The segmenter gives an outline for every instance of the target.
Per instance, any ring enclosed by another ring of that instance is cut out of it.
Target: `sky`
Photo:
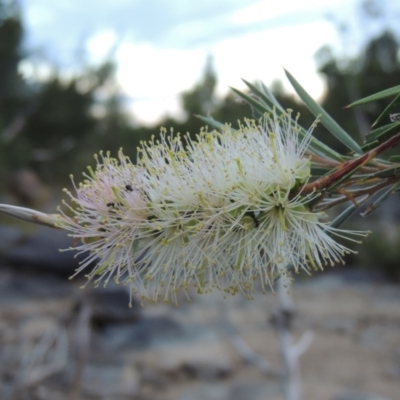
[[[221,95],[226,94],[230,87],[244,88],[241,78],[251,81],[259,80],[268,85],[279,78],[288,89],[283,70],[285,67],[316,98],[322,95],[324,88],[323,80],[316,73],[315,53],[323,46],[330,45],[340,57],[355,53],[360,46],[368,31],[369,36],[381,28],[371,20],[367,27],[360,11],[361,0],[204,0],[196,2],[189,0],[111,0],[92,1],[76,0],[64,1],[50,0],[20,0],[26,31],[26,46],[42,54],[55,65],[66,71],[75,69],[82,58],[91,63],[99,63],[111,54],[117,63],[117,78],[129,110],[138,122],[154,123],[167,114],[179,116],[179,94],[191,88],[202,77],[208,55],[212,57],[218,80],[217,92]],[[385,21],[388,25],[397,23],[400,7],[396,7],[397,0],[381,0],[379,4],[385,9]],[[339,34],[337,21],[348,24],[350,35]],[[29,67],[22,72],[29,76]]]

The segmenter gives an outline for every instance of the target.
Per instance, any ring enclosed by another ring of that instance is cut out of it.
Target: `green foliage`
[[[105,145],[115,142],[116,135],[124,135],[128,129],[132,131],[127,117],[119,111],[118,94],[110,89],[116,86],[114,82],[115,65],[107,60],[98,66],[87,66],[78,74],[67,79],[62,72],[55,70],[46,80],[33,78],[27,83],[18,72],[21,61],[33,62],[22,51],[24,32],[20,11],[17,2],[0,0],[0,175],[1,187],[15,169],[26,168],[33,169],[49,182],[57,182],[63,184],[69,179],[65,166],[69,164],[71,173],[84,169],[87,163],[83,158]],[[96,111],[99,107],[102,111],[100,116]],[[110,136],[114,136],[114,140],[110,140]]]
[[[23,37],[23,28],[20,16],[20,11],[16,2],[11,1],[0,1],[0,189],[7,176],[3,173],[7,167],[10,151],[9,147],[7,144],[14,136],[19,127],[23,122],[23,115],[27,113],[26,106],[27,86],[18,73],[18,65],[22,58],[21,44]]]
[[[345,131],[350,133],[354,139],[364,138],[370,128],[390,103],[391,99],[386,98],[387,91],[377,97],[376,93],[381,92],[383,88],[388,88],[394,94],[398,92],[392,87],[394,83],[400,82],[400,61],[397,56],[399,44],[394,35],[389,32],[384,32],[378,37],[369,42],[363,51],[355,58],[343,60],[335,57],[332,50],[325,47],[318,52],[319,70],[324,76],[327,86],[326,94],[321,103],[321,107],[328,110],[333,119],[341,125]],[[371,95],[374,95],[373,101],[360,107],[349,110],[343,110],[344,106]],[[346,148],[328,138],[327,143],[342,153]],[[380,121],[384,124],[390,122],[388,114],[386,114],[386,120]],[[317,136],[323,133],[317,132]]]
[[[23,94],[25,87],[24,83],[17,71],[18,64],[22,57],[21,44],[23,37],[23,28],[18,7],[15,2],[0,2],[0,97],[1,113],[9,118],[19,105],[20,101],[19,97]]]
[[[400,281],[400,271],[399,267],[400,253],[400,246],[398,245],[400,238],[400,230],[398,225],[382,220],[375,220],[373,225],[374,233],[365,239],[363,245],[360,249],[358,263],[363,268],[377,270],[392,281]]]
[[[344,145],[351,150],[357,154],[361,154],[363,152],[359,146],[344,129],[342,129],[338,123],[326,112],[324,108],[319,105],[303,88],[288,71],[285,71],[286,75],[296,92],[304,103],[317,119],[318,118],[321,122],[331,134],[335,137]]]
[[[246,103],[240,100],[237,95],[230,92],[220,103],[217,107],[212,114],[215,119],[219,121],[225,121],[232,124],[233,126],[237,125],[237,121],[243,119],[252,115],[252,110],[250,106]]]
[[[347,107],[351,107],[377,101],[378,100],[388,97],[392,96],[397,95],[400,93],[400,85],[398,86],[392,87],[374,94],[358,100],[347,106]]]
[[[64,141],[69,140],[74,142],[78,142],[86,134],[95,128],[95,118],[91,115],[90,110],[93,103],[94,90],[92,88],[85,91],[79,91],[79,84],[81,79],[73,79],[66,84],[62,83],[59,77],[54,77],[43,85],[33,101],[34,109],[22,133],[33,148],[38,148],[52,149]]]
[[[182,93],[181,98],[184,111],[190,116],[197,114],[203,115],[209,113],[213,110],[215,101],[214,93],[217,81],[217,78],[212,63],[212,58],[209,57],[207,61],[204,73],[201,79],[192,90]]]

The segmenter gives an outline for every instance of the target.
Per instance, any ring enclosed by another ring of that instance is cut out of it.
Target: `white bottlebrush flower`
[[[78,272],[96,263],[88,278],[100,282],[113,277],[118,281],[130,285],[133,292],[151,300],[175,300],[178,288],[186,290],[193,286],[201,293],[216,288],[231,293],[242,292],[249,297],[253,295],[255,281],[260,280],[263,288],[270,284],[273,278],[284,272],[282,265],[292,264],[295,270],[319,267],[341,261],[348,249],[334,240],[330,234],[345,232],[336,231],[320,220],[321,214],[311,212],[308,206],[314,195],[302,196],[299,188],[311,178],[310,162],[306,153],[311,138],[312,128],[300,138],[298,123],[289,114],[267,116],[259,123],[248,121],[236,131],[226,126],[221,132],[201,132],[194,141],[187,137],[161,135],[161,139],[143,145],[139,152],[139,161],[135,166],[120,152],[118,160],[105,156],[99,157],[97,167],[76,190],[76,194],[69,194],[74,203],[69,206],[73,215],[61,225],[82,243],[74,248],[89,253]]]

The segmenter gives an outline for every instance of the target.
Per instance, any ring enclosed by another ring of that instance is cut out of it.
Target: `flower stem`
[[[298,355],[294,350],[292,334],[291,333],[291,324],[293,316],[293,304],[289,288],[291,284],[289,275],[282,275],[277,282],[277,292],[280,305],[278,312],[276,323],[280,346],[281,355],[284,366],[284,388],[286,400],[301,400],[300,389],[300,374],[298,362]]]
[[[57,214],[46,214],[32,209],[4,204],[0,204],[0,212],[4,214],[8,215],[17,219],[36,224],[43,225],[53,228],[59,228],[59,224],[63,218]]]
[[[321,191],[326,188],[327,188],[347,175],[348,177],[358,169],[364,166],[385,150],[395,147],[400,144],[400,132],[385,142],[373,149],[357,158],[342,163],[334,172],[315,181],[307,184],[300,188],[298,191],[305,195],[309,194],[315,191]]]

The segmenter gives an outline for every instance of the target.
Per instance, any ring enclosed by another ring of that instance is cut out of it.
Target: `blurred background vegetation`
[[[115,77],[116,66],[111,57],[99,65],[83,65],[78,74],[67,77],[65,73],[54,66],[46,79],[34,79],[24,80],[18,69],[22,61],[35,59],[35,51],[23,47],[24,29],[18,2],[0,0],[0,201],[40,208],[59,199],[62,187],[70,185],[69,174],[73,174],[79,178],[87,165],[94,163],[93,154],[105,149],[115,155],[120,146],[134,160],[139,142],[159,133],[159,128],[142,126],[124,111],[122,94]],[[344,110],[344,106],[360,98],[400,83],[399,41],[394,32],[384,31],[367,43],[355,57],[338,58],[330,47],[321,48],[316,55],[318,69],[326,84],[326,92],[321,101],[322,105],[342,127],[360,141],[368,131],[372,123],[388,104],[384,101],[371,104],[363,108]],[[193,116],[199,114],[211,114],[215,119],[236,125],[238,120],[252,115],[252,110],[232,93],[221,99],[216,94],[217,76],[211,56],[205,63],[203,76],[192,88],[181,94],[181,104],[186,116],[182,122],[168,116],[158,125],[173,128],[176,133],[198,132],[203,123]],[[382,235],[374,234],[361,249],[364,253],[360,257],[362,264],[384,269],[390,276],[399,279],[400,246],[396,246],[400,237],[400,233],[396,224],[387,224],[388,220],[393,221],[398,213],[397,200],[383,207],[387,212],[382,212],[374,223],[381,226]],[[285,92],[281,83],[277,81],[271,87],[278,100],[287,108],[300,112],[302,126],[309,127],[315,118],[292,95]],[[316,130],[316,135],[339,151],[346,151],[319,126]],[[379,19],[379,11],[365,8],[366,18]],[[338,24],[344,43],[348,34],[345,26]]]

